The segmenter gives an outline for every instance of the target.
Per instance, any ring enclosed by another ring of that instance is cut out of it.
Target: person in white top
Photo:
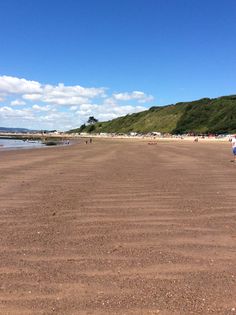
[[[236,135],[234,135],[231,140],[232,150],[232,152],[234,156],[234,158],[233,162],[236,162]]]

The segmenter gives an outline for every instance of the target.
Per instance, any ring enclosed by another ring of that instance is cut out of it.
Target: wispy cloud
[[[53,111],[54,111],[56,110],[49,105],[43,106],[42,106],[35,104],[32,106],[32,110],[44,112]]]
[[[10,104],[11,106],[15,106],[24,105],[26,104],[25,101],[21,100],[13,100],[15,101],[11,101]]]
[[[114,99],[121,101],[125,101],[136,100],[140,103],[143,103],[152,101],[154,99],[152,95],[148,95],[141,91],[134,91],[130,93],[123,93],[113,94]]]

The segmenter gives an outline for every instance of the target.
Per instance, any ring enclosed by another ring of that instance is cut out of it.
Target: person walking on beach
[[[90,138],[90,145],[92,142],[92,138]]]
[[[234,158],[232,161],[232,162],[236,162],[236,135],[234,135],[231,140],[232,150],[232,151]]]

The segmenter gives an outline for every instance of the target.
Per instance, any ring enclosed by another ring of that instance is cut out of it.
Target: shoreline
[[[8,146],[0,145],[0,152],[6,151],[19,150],[23,150],[38,149],[42,149],[52,147],[58,147],[72,145],[78,143],[75,141],[68,143],[59,143],[54,145],[50,145],[44,144],[42,142],[37,145],[30,144],[26,145],[20,145],[12,146],[14,145]],[[16,140],[12,138],[8,138],[10,140]],[[1,141],[1,137],[0,139]],[[21,141],[23,141],[22,139]]]

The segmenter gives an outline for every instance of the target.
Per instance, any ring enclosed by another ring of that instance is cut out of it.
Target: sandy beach
[[[39,149],[4,151],[0,152],[0,314],[5,315],[93,315],[113,314],[124,315],[143,315],[236,314],[236,230],[235,226],[236,212],[236,164],[229,162],[232,158],[229,143],[181,142],[162,141],[150,146],[146,141],[107,139],[95,139],[93,143],[87,145],[83,142],[69,146]]]

